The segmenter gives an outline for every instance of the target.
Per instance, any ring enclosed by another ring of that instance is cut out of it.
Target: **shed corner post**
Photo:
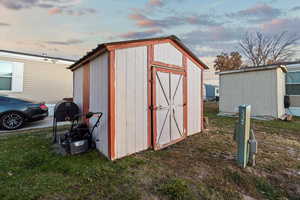
[[[89,119],[88,119],[84,116],[89,112],[90,106],[90,62],[88,62],[84,65],[83,66],[83,109],[84,119],[86,123],[89,123]]]
[[[153,80],[152,71],[152,64],[154,60],[154,44],[151,44],[147,46],[147,61],[148,85],[148,114],[147,112],[148,118],[148,148],[153,147],[152,135],[153,133],[153,114],[152,109],[153,103],[153,99],[152,94],[153,96],[152,85]]]
[[[204,128],[204,89],[203,91],[204,83],[204,77],[203,79],[204,75],[204,69],[201,69],[201,94],[200,92],[201,96],[201,114],[200,112],[201,118],[201,126],[200,126],[201,128],[201,132],[203,132]]]
[[[182,65],[184,68],[185,73],[184,80],[184,92],[183,96],[184,110],[184,125],[185,135],[187,138],[188,134],[188,73],[187,58],[183,53],[182,56]]]
[[[116,73],[115,56],[115,50],[109,50],[108,67],[108,87],[109,85],[108,92],[108,153],[110,160],[114,160],[116,156],[115,147],[116,149],[116,136],[115,138],[116,130],[115,124],[116,116],[116,99],[115,95],[116,87],[115,77]]]

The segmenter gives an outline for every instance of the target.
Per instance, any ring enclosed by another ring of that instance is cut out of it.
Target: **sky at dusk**
[[[51,56],[57,56],[76,59],[82,56],[88,51],[96,47],[98,43],[171,35],[176,35],[192,48],[199,57],[208,62],[221,52],[229,52],[235,49],[240,38],[246,31],[261,31],[265,33],[278,33],[282,31],[287,31],[291,34],[300,33],[300,0],[181,0],[0,0],[0,49],[10,50],[40,54],[45,53]]]

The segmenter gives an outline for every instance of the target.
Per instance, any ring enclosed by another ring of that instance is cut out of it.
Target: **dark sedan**
[[[0,127],[5,129],[8,130],[14,130],[20,128],[24,125],[25,122],[30,122],[42,120],[46,117],[48,116],[48,107],[43,103],[37,103],[27,100],[12,98],[8,97],[0,96]]]

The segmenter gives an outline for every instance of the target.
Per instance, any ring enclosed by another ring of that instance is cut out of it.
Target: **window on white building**
[[[4,61],[0,61],[0,93],[1,91],[22,92],[23,90],[23,69],[24,71],[23,63],[11,62]]]
[[[289,95],[300,95],[300,71],[296,71],[294,72],[288,72],[286,78],[286,94]]]
[[[12,91],[12,77],[13,63],[5,62],[0,61],[0,90]]]

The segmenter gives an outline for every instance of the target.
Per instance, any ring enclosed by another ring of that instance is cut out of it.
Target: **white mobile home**
[[[287,62],[283,64],[287,67],[288,73],[287,71],[286,82],[286,95],[288,95],[290,99],[290,103],[291,103],[289,110],[289,114],[291,114],[295,116],[300,116],[300,61],[295,61],[297,62]]]
[[[284,102],[285,90],[285,80],[286,68],[281,65],[272,65],[274,66],[257,67],[253,67],[245,68],[238,70],[225,71],[220,73],[220,96],[219,109],[220,113],[229,113],[233,114],[238,112],[238,106],[242,104],[247,104],[251,105],[251,116],[270,116],[276,118],[278,118],[285,114]]]
[[[201,132],[203,128],[203,70],[208,67],[202,62],[175,36],[101,44],[70,67],[74,74],[74,100],[80,107],[83,113],[100,111],[104,113],[102,124],[97,130],[96,137],[100,142],[96,148],[107,157],[112,160],[150,148],[161,149],[184,139],[189,135]]]
[[[16,98],[23,98],[46,103],[49,108],[49,114],[52,115],[55,104],[65,98],[72,98],[72,88],[73,90],[72,73],[66,68],[76,61],[63,58],[45,56],[5,50],[0,50],[0,95]]]

